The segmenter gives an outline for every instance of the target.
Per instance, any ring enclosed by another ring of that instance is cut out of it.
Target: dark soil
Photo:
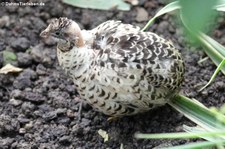
[[[134,138],[135,132],[152,133],[175,132],[182,131],[182,125],[184,124],[193,126],[193,123],[167,105],[143,114],[130,117],[125,117],[112,122],[107,121],[108,117],[100,113],[96,112],[88,105],[83,105],[80,121],[78,118],[78,112],[80,99],[71,80],[66,76],[58,65],[56,54],[56,44],[51,41],[44,41],[39,37],[39,33],[47,26],[48,22],[51,18],[65,16],[75,20],[80,23],[81,28],[91,29],[103,22],[110,19],[121,20],[126,23],[134,24],[143,27],[148,20],[145,18],[135,18],[140,13],[147,12],[149,19],[161,8],[165,5],[164,0],[152,0],[147,1],[141,0],[138,6],[133,6],[130,12],[122,12],[117,10],[103,11],[76,8],[63,4],[60,0],[52,1],[43,0],[45,6],[30,7],[28,6],[0,6],[0,67],[4,66],[2,52],[5,50],[14,52],[17,56],[17,60],[11,64],[25,69],[21,73],[15,74],[0,74],[0,148],[6,149],[9,148],[78,148],[82,149],[97,148],[119,148],[122,143],[125,149],[142,148],[149,148],[179,145],[197,140],[138,140]],[[171,14],[162,17],[155,22],[149,30],[158,34],[174,42],[175,46],[181,51],[186,65],[186,73],[181,92],[188,97],[195,98],[209,107],[214,106],[219,107],[224,103],[225,99],[224,93],[225,89],[224,77],[220,72],[213,84],[202,92],[197,92],[200,86],[205,84],[209,79],[216,67],[209,59],[199,64],[198,61],[206,56],[199,47],[190,46],[185,40],[182,31],[176,24],[176,16]],[[223,37],[225,30],[224,26],[225,20],[220,16],[218,29],[212,34],[220,43],[225,44],[225,38]],[[105,142],[102,137],[97,133],[99,129],[105,130],[109,136],[109,141]]]

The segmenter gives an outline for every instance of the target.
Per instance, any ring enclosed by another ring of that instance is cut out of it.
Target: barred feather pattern
[[[184,71],[184,64],[179,52],[172,44],[171,42],[164,39],[153,33],[140,31],[140,28],[129,24],[124,24],[119,21],[110,20],[101,24],[97,27],[88,31],[82,29],[82,34],[85,42],[85,46],[81,48],[74,47],[70,50],[62,51],[59,47],[69,47],[67,44],[59,43],[57,52],[59,63],[66,72],[73,80],[77,90],[83,100],[84,100],[97,110],[102,112],[107,115],[114,116],[120,116],[131,115],[147,111],[151,109],[166,104],[179,90],[183,79]]]

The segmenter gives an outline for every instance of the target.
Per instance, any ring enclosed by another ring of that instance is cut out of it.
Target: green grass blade
[[[208,131],[216,131],[225,130],[225,125],[223,122],[223,121],[217,119],[216,114],[211,111],[208,108],[204,107],[195,101],[190,99],[190,98],[180,95],[178,95],[172,99],[171,100],[169,103],[169,105],[170,105],[185,116],[195,123]],[[220,118],[224,120],[225,120],[225,116],[224,115]]]
[[[206,107],[200,103],[187,97],[180,95],[176,95],[168,104],[170,105],[178,111],[201,127],[203,129],[195,130],[196,132],[192,131],[191,133],[174,133],[154,134],[137,134],[134,136],[138,138],[153,139],[169,139],[194,138],[198,138],[200,137],[209,140],[213,141],[214,143],[218,141],[225,140],[225,116],[221,114],[219,119],[216,117],[218,117],[216,113],[210,110]],[[191,131],[189,128],[189,132]]]
[[[175,2],[170,3],[164,7],[159,11],[157,13],[153,18],[148,21],[148,22],[142,30],[143,31],[145,31],[152,23],[156,18],[167,13],[181,8],[179,2],[180,1],[173,1]]]
[[[216,142],[221,141],[225,141],[224,138],[213,137],[207,136],[202,136],[202,138],[211,142],[215,142],[217,146],[218,149],[224,149],[223,145],[221,144],[216,143]],[[184,125],[183,128],[186,132],[189,132],[194,133],[192,132],[196,133],[201,132],[206,132],[206,130],[202,128],[197,126],[198,127],[191,127]]]
[[[198,127],[191,127],[184,125],[183,128],[186,132],[192,133],[207,132],[206,130],[202,128],[197,126]],[[213,142],[221,141],[225,141],[224,139],[220,137],[219,139],[219,137],[205,136],[199,136],[202,138],[208,141]]]
[[[222,68],[223,67],[225,63],[225,59],[223,59],[223,60],[219,65],[212,76],[211,77],[207,84],[200,89],[199,91],[201,91],[207,87],[209,85],[210,85],[215,78],[216,76]]]
[[[190,99],[187,97],[181,95],[177,95],[177,96],[173,98],[169,104],[170,105],[185,116],[202,128],[202,130],[206,130],[202,132],[199,131],[195,133],[199,134],[207,132],[219,132],[225,131],[225,117],[223,114],[219,114],[219,119],[218,117],[218,113],[212,111],[207,108],[198,102],[195,101]],[[225,141],[225,135],[217,136],[215,137],[211,136],[200,136],[202,135],[198,136],[201,137],[210,141],[213,141],[211,142],[205,142],[205,147],[209,147],[210,145],[208,144],[211,144],[213,146],[217,146],[217,147],[222,149],[223,148],[221,144],[222,143],[217,141],[224,141],[223,144]],[[187,144],[189,145],[181,146],[176,147],[181,149],[186,148],[198,148],[198,147],[202,148],[204,144],[201,144],[199,147],[198,144]],[[194,132],[192,131],[191,131],[192,133]]]
[[[225,47],[210,37],[208,35],[204,34],[205,35],[202,35],[207,42],[210,43],[211,43],[211,44],[221,55],[225,57]]]
[[[191,139],[195,138],[212,137],[216,137],[225,136],[225,128],[223,132],[222,130],[215,132],[192,132],[188,133],[184,132],[176,133],[167,133],[151,134],[135,134],[135,137],[141,139],[178,139],[191,138]]]
[[[184,145],[176,146],[172,147],[162,148],[160,149],[205,149],[214,147],[221,144],[225,144],[225,141],[209,142],[206,141],[204,142],[191,143]]]
[[[124,149],[124,145],[122,143],[120,146],[120,149]]]
[[[204,50],[206,53],[217,66],[219,66],[224,59],[225,57],[225,55],[223,55],[219,52],[220,50],[218,49],[221,49],[219,45],[215,43],[217,41],[213,42],[211,41],[214,40],[205,34],[204,33],[200,33],[197,38],[200,40],[201,44],[205,47]],[[221,71],[222,71],[224,75],[225,73],[225,67],[221,67]],[[223,48],[225,51],[224,47]]]
[[[215,9],[218,11],[225,11],[225,0],[219,0],[218,3],[214,8]]]
[[[218,5],[214,8],[218,11],[225,11],[225,4],[220,4],[222,5]]]

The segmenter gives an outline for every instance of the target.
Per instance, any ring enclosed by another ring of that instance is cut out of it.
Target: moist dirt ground
[[[92,148],[101,149],[115,149],[123,145],[124,149],[147,148],[156,148],[179,145],[191,142],[195,142],[200,140],[179,139],[181,140],[139,140],[133,137],[136,132],[151,133],[180,132],[183,124],[193,126],[195,125],[183,116],[167,105],[145,113],[119,119],[111,122],[107,121],[108,117],[100,113],[95,111],[88,105],[83,104],[80,120],[78,114],[80,99],[72,82],[64,73],[58,64],[56,53],[56,44],[50,40],[44,40],[39,37],[40,32],[47,26],[49,19],[64,16],[72,19],[78,22],[81,28],[91,29],[103,22],[111,19],[118,20],[143,27],[149,18],[153,17],[156,12],[166,4],[163,0],[140,0],[138,5],[132,7],[131,11],[126,12],[115,10],[103,11],[77,8],[63,4],[60,0],[52,1],[43,0],[44,6],[28,7],[30,6],[0,6],[0,67],[4,66],[3,55],[4,51],[9,51],[15,53],[18,59],[10,63],[23,69],[21,73],[0,74],[0,149],[15,148],[30,148],[34,149],[39,148],[71,148],[88,149]],[[225,89],[224,77],[220,72],[211,86],[199,93],[198,89],[208,81],[216,68],[209,58],[202,62],[198,62],[207,56],[202,52],[202,48],[198,46],[193,46],[188,43],[184,37],[184,34],[177,24],[178,20],[176,14],[172,13],[163,16],[155,21],[149,30],[163,37],[172,41],[182,54],[185,64],[185,79],[182,86],[181,93],[191,98],[197,99],[208,107],[214,106],[219,107],[224,103],[225,99],[224,93]],[[217,28],[210,34],[220,43],[225,44],[225,21],[223,16],[219,16],[217,23]],[[101,129],[105,131],[109,134],[109,140],[104,143],[104,139],[97,132]]]

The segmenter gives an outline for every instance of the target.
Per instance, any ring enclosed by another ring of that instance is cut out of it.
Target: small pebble
[[[11,147],[11,144],[16,140],[13,138],[8,138],[10,137],[2,138],[0,136],[0,148],[2,149],[6,149]]]
[[[31,55],[32,59],[36,62],[41,63],[43,59],[43,50],[42,52],[39,50],[44,48],[40,45],[36,45],[35,47],[32,47],[31,51]]]
[[[32,128],[33,126],[33,121],[28,122],[30,123],[25,124],[24,128],[27,130]]]
[[[57,114],[62,114],[66,113],[66,110],[68,109],[64,108],[58,108],[56,111]]]
[[[30,43],[28,39],[24,37],[20,38],[18,38],[14,39],[11,43],[11,47],[15,49],[16,51],[20,51],[24,52],[30,47]]]
[[[70,118],[66,117],[59,117],[57,120],[58,123],[60,124],[67,125],[71,122]]]
[[[47,70],[46,69],[42,64],[40,64],[36,67],[36,71],[38,75],[45,75]]]
[[[17,120],[22,124],[24,124],[30,122],[30,119],[26,118],[25,116],[21,114],[21,115],[18,116]]]
[[[75,136],[79,137],[83,137],[84,133],[83,127],[82,129],[78,124],[74,125],[72,128],[72,132]]]
[[[4,41],[2,41],[0,40],[0,51],[2,51],[5,50],[6,46],[5,44]],[[0,32],[0,36],[1,36],[1,32]],[[1,31],[1,30],[0,30]]]
[[[32,58],[29,54],[20,52],[18,54],[17,52],[17,57],[18,65],[22,67],[27,67],[31,65],[32,63]]]
[[[29,111],[34,111],[35,107],[36,107],[35,104],[31,103],[32,102],[27,102],[23,101],[23,103],[21,107],[21,108],[24,113],[25,114],[29,114],[27,115],[34,114]]]
[[[32,83],[30,79],[28,78],[22,77],[18,77],[14,80],[13,85],[13,87],[17,89],[21,89],[20,90],[27,88],[25,87],[31,87]]]
[[[148,13],[144,8],[138,7],[137,10],[137,14],[136,18],[135,18],[137,22],[141,22],[149,20],[148,19]]]
[[[71,111],[73,110],[68,109],[66,114],[68,114],[66,115],[70,118],[74,118],[76,114],[74,113],[76,112]]]
[[[64,144],[69,144],[70,142],[70,136],[64,136],[59,139],[59,143]]]
[[[22,97],[22,91],[18,89],[16,89],[12,91],[10,96],[13,98],[16,98],[17,99]]]
[[[25,134],[26,133],[26,129],[24,128],[20,128],[19,131],[20,134]]]
[[[41,94],[34,92],[24,92],[24,99],[25,99],[32,102],[40,104],[41,103],[47,100],[46,97]]]
[[[55,119],[57,116],[57,112],[56,111],[52,111],[50,112],[49,112],[43,115],[42,118],[46,120],[44,121],[49,121]]]
[[[13,105],[14,106],[18,106],[22,104],[22,101],[21,100],[17,100],[13,98],[9,100],[9,104]]]
[[[10,19],[9,16],[2,16],[0,19],[0,28],[3,28],[4,26],[8,27],[10,23],[10,21],[9,23]]]

